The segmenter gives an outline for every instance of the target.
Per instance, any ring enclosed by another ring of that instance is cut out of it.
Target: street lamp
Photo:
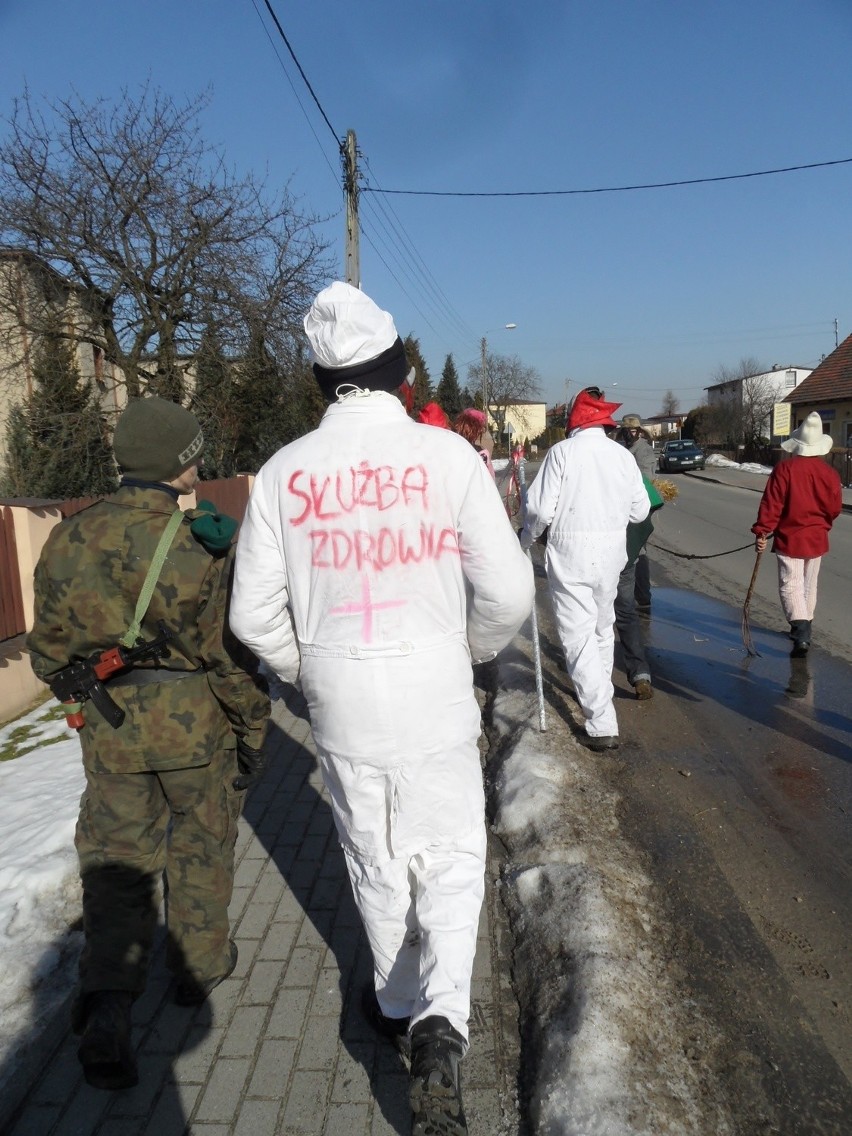
[[[486,416],[486,426],[488,422],[488,388],[487,365],[487,341],[484,335],[481,340],[481,390],[483,409]],[[517,327],[516,323],[511,322],[503,325],[504,329],[511,330]]]

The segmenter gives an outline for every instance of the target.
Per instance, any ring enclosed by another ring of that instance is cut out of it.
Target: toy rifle
[[[84,724],[82,705],[89,697],[111,727],[118,730],[125,718],[125,713],[110,696],[104,684],[111,677],[132,667],[140,661],[152,658],[156,661],[169,655],[167,644],[173,633],[160,621],[160,634],[150,641],[138,640],[135,646],[129,647],[118,645],[93,654],[85,661],[74,662],[50,677],[49,684],[53,694],[66,707],[66,721],[70,727],[79,730]]]

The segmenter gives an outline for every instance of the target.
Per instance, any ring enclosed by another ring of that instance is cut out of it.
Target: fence
[[[34,566],[24,554],[24,565],[15,535],[14,509],[34,508],[34,502],[22,499],[18,505],[13,499],[0,505],[0,644],[28,631],[23,593],[22,572],[30,575]],[[208,500],[221,512],[231,516],[241,523],[246,509],[253,478],[244,475],[233,478],[199,482],[195,495],[183,500],[181,506],[194,507],[196,500]],[[70,499],[59,502],[38,502],[39,510],[50,505],[64,518],[70,517],[98,501],[100,497]],[[39,548],[34,550],[37,559]]]
[[[14,518],[11,508],[3,505],[0,509],[0,642],[15,637],[25,630],[25,620],[17,546],[15,535]]]

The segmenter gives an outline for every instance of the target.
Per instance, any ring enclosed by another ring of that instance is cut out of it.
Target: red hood
[[[572,405],[568,422],[568,430],[593,426],[608,427],[616,427],[617,424],[612,417],[613,412],[619,408],[622,404],[595,398],[583,389],[576,396]]]

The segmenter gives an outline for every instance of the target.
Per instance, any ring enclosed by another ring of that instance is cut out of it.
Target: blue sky
[[[307,209],[321,216],[342,274],[344,221],[336,138],[355,130],[369,185],[386,189],[479,193],[585,189],[723,176],[852,157],[852,1],[844,0],[537,0],[525,5],[497,0],[270,1],[333,129],[321,116],[260,0],[91,0],[0,0],[0,116],[26,84],[36,97],[113,96],[148,80],[179,99],[209,88],[213,99],[203,118],[204,132],[238,169],[267,172],[271,186],[287,183]],[[717,368],[750,356],[763,364],[813,366],[841,340],[852,332],[852,164],[759,178],[634,192],[499,198],[363,194],[362,287],[394,315],[399,333],[417,335],[434,382],[451,352],[463,380],[485,334],[492,351],[517,355],[541,374],[543,398],[552,404],[591,382],[602,385],[631,412],[656,414],[669,388],[685,410],[699,403]]]

